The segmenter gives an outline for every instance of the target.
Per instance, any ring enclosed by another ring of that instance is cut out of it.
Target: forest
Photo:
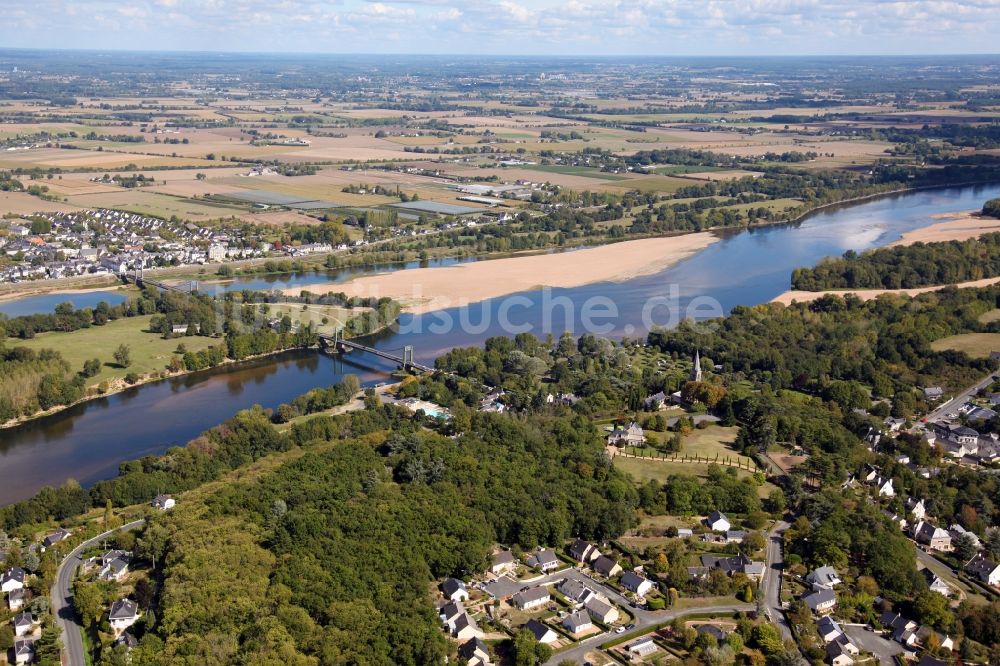
[[[811,268],[797,268],[792,275],[792,289],[808,291],[819,291],[833,289],[903,289],[951,284],[1000,276],[1000,233],[987,233],[976,239],[880,248],[862,253],[848,251],[840,259],[828,259]]]

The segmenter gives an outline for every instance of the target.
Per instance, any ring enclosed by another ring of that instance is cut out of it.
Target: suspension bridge
[[[405,370],[417,370],[423,372],[434,372],[433,367],[415,361],[414,349],[412,345],[407,345],[397,350],[383,350],[344,339],[342,329],[337,328],[332,334],[323,334],[319,336],[321,343],[325,349],[337,352],[359,351],[369,353],[396,363]],[[400,350],[401,354],[393,353]]]
[[[119,273],[119,277],[123,282],[127,283],[131,282],[142,288],[146,286],[151,286],[164,291],[171,291],[188,294],[198,291],[198,282],[193,280],[188,281],[177,284],[170,284],[145,277],[141,267],[136,269],[126,270]]]

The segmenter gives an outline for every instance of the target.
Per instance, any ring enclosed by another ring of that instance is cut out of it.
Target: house
[[[453,638],[464,641],[475,638],[482,638],[486,635],[478,626],[476,622],[468,612],[462,612],[453,622],[449,624],[449,629]]]
[[[811,584],[814,589],[833,589],[842,583],[835,568],[827,565],[816,568],[806,576],[806,581]]]
[[[860,650],[845,636],[842,635],[828,644],[826,651],[828,663],[832,666],[850,666],[855,663],[855,658],[860,655]]]
[[[125,630],[130,627],[138,621],[139,617],[137,602],[124,598],[113,603],[110,608],[109,619],[112,629],[117,633]]]
[[[812,611],[820,615],[830,613],[836,606],[837,602],[836,595],[832,590],[826,589],[819,589],[811,592],[803,597],[803,601],[807,604]]]
[[[926,508],[923,500],[916,499],[916,498],[911,497],[907,499],[905,504],[907,512],[911,514],[917,521],[922,521],[927,515]]]
[[[31,662],[34,657],[34,642],[30,640],[19,640],[14,642],[14,648],[15,664],[26,664]]]
[[[507,550],[497,552],[493,557],[490,571],[494,574],[499,575],[513,571],[516,567],[517,562],[511,551]]]
[[[593,561],[592,568],[599,574],[609,579],[622,571],[621,565],[606,556],[602,555]]]
[[[923,390],[923,394],[925,399],[932,400],[937,400],[943,397],[943,389],[938,386],[934,386],[930,387],[925,387]]]
[[[59,529],[54,532],[46,536],[42,541],[43,551],[68,538],[72,535],[70,532],[64,529]]]
[[[877,485],[879,496],[894,497],[895,493],[893,486],[893,478],[879,478]]]
[[[905,419],[901,418],[895,418],[890,416],[884,419],[883,423],[890,433],[896,433],[902,428],[905,423]]]
[[[12,622],[16,638],[17,637],[24,637],[32,632],[35,622],[33,615],[29,612],[24,612],[14,616]]]
[[[631,653],[641,658],[643,658],[657,651],[659,648],[654,642],[652,636],[646,636],[627,644],[626,649]]]
[[[948,531],[934,526],[929,523],[921,521],[915,524],[913,528],[913,532],[914,540],[921,544],[925,545],[932,550],[937,550],[943,552],[950,552],[952,549],[951,536]]]
[[[701,558],[702,567],[689,567],[689,577],[696,578],[706,577],[711,569],[719,569],[731,576],[736,573],[741,573],[752,579],[758,580],[763,577],[765,567],[764,563],[752,561],[746,554],[741,553],[731,557],[703,554]]]
[[[511,599],[513,605],[522,610],[530,610],[542,606],[551,600],[550,594],[546,588],[540,586],[517,592]]]
[[[844,635],[840,625],[830,616],[824,616],[817,621],[817,629],[820,636],[827,644]]]
[[[943,580],[928,568],[924,568],[921,572],[928,584],[929,589],[946,597],[950,597],[952,593],[951,587]]]
[[[529,567],[536,568],[544,572],[557,568],[561,563],[553,551],[543,549],[527,558],[526,562]]]
[[[728,532],[731,528],[731,523],[725,515],[718,511],[713,511],[708,517],[705,522],[708,528],[717,532]]]
[[[919,627],[916,623],[900,615],[889,612],[884,612],[880,619],[882,624],[891,632],[893,640],[907,647],[915,647],[917,643],[916,633]]]
[[[99,573],[99,579],[106,581],[121,581],[128,575],[129,560],[123,556],[115,559],[103,566]]]
[[[440,618],[443,624],[447,625],[451,625],[461,614],[465,613],[464,605],[460,602],[451,602],[441,607],[438,612]]]
[[[609,602],[596,596],[588,600],[585,604],[587,611],[593,619],[606,625],[616,622],[619,618],[619,611]]]
[[[916,642],[918,646],[923,647],[927,645],[929,640],[932,636],[936,638],[937,642],[941,649],[948,650],[953,650],[955,646],[953,639],[949,636],[938,632],[929,626],[923,625],[915,632]]]
[[[487,646],[481,638],[475,637],[460,646],[458,652],[460,657],[466,661],[467,666],[482,666],[490,663],[491,657]]]
[[[976,578],[980,581],[992,586],[1000,585],[1000,566],[983,556],[982,553],[978,553],[964,567],[966,572]]]
[[[746,536],[746,532],[742,530],[727,530],[724,536],[725,543],[742,543]]]
[[[636,422],[631,422],[627,426],[614,429],[608,436],[607,441],[607,445],[626,446],[644,446],[646,441],[643,429]]]
[[[11,590],[8,594],[8,607],[10,611],[20,610],[24,605],[26,598],[26,590],[22,588],[20,589]]]
[[[601,555],[597,547],[590,543],[581,539],[576,539],[569,549],[569,554],[577,561],[585,564],[595,559]]]
[[[571,614],[564,619],[562,623],[564,628],[570,633],[575,635],[593,629],[594,627],[591,617],[586,610],[580,610]]]
[[[124,646],[127,653],[138,646],[138,641],[132,633],[128,631],[124,631],[114,642],[114,646]]]
[[[693,536],[693,530],[689,528],[677,528],[677,538],[688,538]]]
[[[152,501],[152,506],[157,509],[163,511],[171,509],[176,505],[176,501],[169,495],[160,494]]]
[[[562,581],[558,587],[559,591],[567,598],[578,603],[585,603],[590,599],[597,596],[597,593],[579,581],[571,578],[567,578]]]
[[[19,567],[12,567],[5,572],[0,578],[0,592],[8,593],[14,590],[19,590],[24,588],[25,570]]]
[[[446,578],[442,584],[442,590],[446,598],[452,601],[468,601],[469,595],[464,582],[459,579],[453,578]]]
[[[667,402],[667,397],[663,390],[647,397],[644,402],[644,406],[647,411],[657,411],[663,409],[663,408]]]
[[[645,578],[633,572],[626,572],[621,577],[620,582],[623,587],[641,597],[646,595],[654,586],[652,582]]]
[[[530,619],[525,626],[534,636],[539,643],[550,645],[559,639],[559,635],[551,628],[535,619]]]

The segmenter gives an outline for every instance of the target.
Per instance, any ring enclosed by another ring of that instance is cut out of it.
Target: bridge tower
[[[414,349],[412,345],[406,345],[403,349],[402,364],[405,370],[413,365],[414,361]]]

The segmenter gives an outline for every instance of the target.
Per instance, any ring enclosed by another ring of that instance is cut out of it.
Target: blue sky
[[[966,53],[1000,53],[1000,0],[636,0],[116,0],[1,0],[0,47],[363,53],[479,53],[502,54],[684,55],[898,54]]]

